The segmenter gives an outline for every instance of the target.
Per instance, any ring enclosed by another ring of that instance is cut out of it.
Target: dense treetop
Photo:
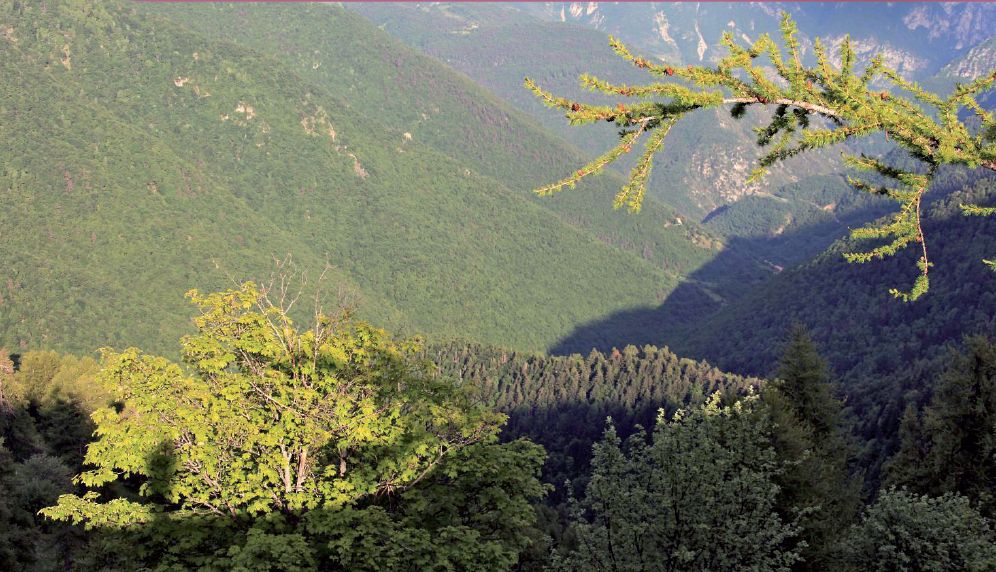
[[[312,323],[300,329],[286,312],[295,301],[278,292],[246,282],[237,289],[204,295],[192,290],[189,295],[200,311],[194,320],[199,331],[182,339],[185,368],[134,349],[104,352],[98,379],[112,394],[115,403],[94,411],[95,432],[83,462],[88,466],[75,480],[85,487],[83,494],[65,494],[41,513],[52,519],[80,524],[108,538],[117,549],[101,551],[99,567],[139,568],[256,569],[416,570],[445,561],[460,569],[505,570],[517,561],[535,517],[529,503],[545,491],[537,477],[544,456],[542,448],[525,441],[497,444],[496,437],[505,416],[480,406],[473,386],[457,384],[433,374],[411,355],[412,345],[340,313],[327,314],[317,305]],[[139,550],[122,550],[130,542],[138,542]]]

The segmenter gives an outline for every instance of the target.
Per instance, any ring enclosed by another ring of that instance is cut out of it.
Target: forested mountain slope
[[[831,363],[861,435],[868,443],[865,463],[873,477],[883,459],[893,452],[894,438],[906,407],[922,407],[934,392],[954,349],[960,349],[967,336],[980,335],[991,340],[996,336],[996,274],[982,262],[996,253],[996,225],[985,217],[965,217],[958,205],[976,202],[989,205],[996,203],[996,177],[960,174],[940,180],[936,192],[951,194],[931,204],[924,226],[933,262],[930,294],[908,305],[892,298],[883,289],[910,280],[909,270],[913,255],[873,262],[874,266],[847,264],[840,254],[854,249],[856,241],[843,240],[812,262],[775,278],[705,322],[699,330],[688,330],[677,350],[696,357],[708,357],[737,372],[771,372],[778,352],[764,342],[796,321],[808,327]]]
[[[987,217],[965,217],[958,204],[992,204],[996,199],[996,179],[985,174],[956,170],[940,175],[931,193],[935,200],[926,208],[924,229],[933,262],[930,292],[917,302],[904,303],[892,297],[888,288],[905,286],[915,278],[914,252],[863,264],[847,263],[841,254],[868,246],[849,238],[840,240],[814,260],[791,269],[748,291],[741,299],[717,310],[713,316],[685,325],[673,316],[689,313],[687,302],[705,296],[696,288],[696,276],[709,274],[709,266],[704,267],[655,310],[625,312],[580,328],[558,345],[561,353],[574,352],[593,345],[607,351],[611,346],[610,338],[627,337],[634,343],[666,344],[681,356],[708,360],[727,370],[750,375],[768,375],[773,371],[780,351],[777,343],[795,322],[807,326],[842,381],[849,383],[882,378],[908,368],[913,363],[946,355],[945,344],[966,334],[995,332],[996,302],[992,297],[996,276],[982,261],[996,253],[996,226]],[[657,335],[645,338],[641,332],[653,331],[655,322]],[[746,239],[742,246],[749,249],[754,242]]]
[[[796,320],[809,328],[839,374],[845,378],[870,378],[895,372],[909,363],[942,355],[944,343],[968,333],[995,333],[996,301],[994,294],[996,275],[981,261],[996,252],[996,227],[991,219],[964,216],[957,205],[978,202],[988,205],[996,201],[996,179],[987,177],[968,183],[963,176],[940,184],[963,188],[929,207],[924,229],[932,255],[931,292],[913,304],[894,300],[886,289],[911,281],[912,253],[863,265],[846,263],[840,253],[851,251],[859,244],[850,239],[838,242],[827,252],[804,266],[784,272],[685,335],[683,341],[675,340],[675,347],[691,356],[708,357],[723,367],[759,375],[770,372],[778,351],[766,343]]]
[[[535,117],[538,121],[584,148],[591,156],[610,147],[615,138],[612,125],[579,129],[567,125],[560,114],[547,108],[521,84],[527,76],[556,93],[593,102],[603,98],[578,86],[578,76],[585,72],[616,83],[644,83],[653,79],[648,74],[624,63],[610,48],[607,34],[580,26],[543,21],[513,4],[496,10],[488,6],[449,4],[444,3],[431,5],[359,3],[349,6],[390,33],[459,70]],[[701,217],[717,207],[761,187],[745,184],[754,156],[750,118],[739,124],[724,114],[694,114],[676,127],[662,156],[662,172],[666,169],[667,177],[654,177],[649,192],[675,206],[687,216]],[[764,190],[799,178],[789,170],[779,169]],[[827,172],[832,169],[828,162],[807,160],[809,172]],[[645,55],[642,43],[638,43],[631,48]],[[683,64],[679,58],[672,63]]]
[[[568,87],[578,73],[589,72],[616,82],[631,83],[640,72],[623,66],[603,44],[595,30],[607,30],[646,45],[637,32],[644,29],[650,10],[685,23],[680,30],[709,28],[710,39],[728,28],[752,35],[777,31],[777,12],[761,6],[732,5],[698,6],[567,4],[561,20],[582,22],[589,30],[556,21],[530,21],[527,14],[550,9],[536,6],[504,6],[497,12],[446,3],[411,6],[356,5],[356,9],[389,31],[462,70],[532,112],[545,113],[516,84],[526,74],[556,92],[575,98],[580,90]],[[797,314],[834,317],[841,336],[851,336],[850,328],[839,326],[842,312],[851,312],[851,305],[833,299],[810,304],[826,296],[850,297],[866,290],[865,308],[882,306],[901,329],[907,321],[946,322],[955,336],[979,329],[974,319],[957,326],[948,311],[967,312],[974,302],[969,298],[953,299],[947,286],[924,305],[908,307],[892,300],[887,288],[910,281],[901,270],[912,266],[907,259],[891,261],[883,268],[847,266],[839,253],[848,248],[846,239],[806,268],[777,278],[726,310],[699,285],[715,280],[714,267],[707,265],[695,273],[656,310],[626,312],[583,326],[556,346],[557,352],[584,352],[593,345],[607,352],[618,338],[634,343],[669,343],[678,353],[718,360],[723,367],[755,374],[770,374],[777,350],[770,340],[782,337]],[[893,208],[850,188],[840,173],[814,174],[814,163],[789,165],[786,170],[799,172],[800,179],[782,184],[771,192],[754,192],[712,211],[704,221],[728,237],[726,251],[771,254],[770,263],[787,266],[809,259],[844,233]],[[808,58],[813,36],[838,37],[852,18],[863,14],[886,20],[881,26],[856,25],[853,30],[860,59],[865,62],[873,54],[862,46],[878,44],[888,61],[912,77],[927,78],[941,68],[963,70],[968,78],[988,61],[987,34],[994,14],[989,8],[967,5],[935,6],[844,6],[824,4],[787,6],[800,22]],[[992,278],[981,262],[990,239],[984,238],[987,221],[961,218],[954,202],[967,193],[985,193],[985,182],[973,183],[972,176],[950,173],[930,193],[934,200],[957,194],[934,208],[935,225],[955,227],[961,224],[984,234],[973,243],[974,259],[960,251],[937,263],[934,280],[948,280],[959,272],[945,271],[942,265],[961,264],[980,285]],[[671,132],[655,172],[658,180],[677,188],[682,176],[666,158],[677,154],[687,166],[704,166],[701,158],[682,156],[690,149],[700,149],[707,138],[737,138],[735,123],[728,118],[693,133]],[[877,342],[853,350],[850,338],[826,349],[844,379],[894,373],[903,361],[886,357],[888,341]],[[947,334],[931,333],[911,342],[935,358]],[[817,281],[836,273],[859,278],[858,285],[840,284],[838,288],[820,288]],[[956,229],[933,239],[930,250],[945,252],[959,242],[949,238],[967,230]],[[694,61],[715,59],[679,51],[654,55]],[[812,293],[787,281],[803,275],[813,282]],[[813,323],[818,341],[825,342],[829,325]],[[872,141],[876,154],[890,150],[885,141]],[[702,321],[704,307],[719,311],[715,319]],[[559,54],[535,63],[529,53]],[[748,143],[729,140],[730,149],[741,149]],[[847,319],[850,324],[864,315],[860,309]],[[598,134],[586,131],[588,142],[600,141]],[[862,322],[871,325],[879,317],[868,315]],[[968,192],[961,188],[970,183],[981,185]],[[742,329],[742,323],[765,325]],[[903,160],[900,153],[888,160]]]
[[[766,112],[751,110],[743,120],[733,120],[726,110],[704,110],[687,116],[672,129],[648,186],[648,193],[675,207],[685,220],[702,221],[706,228],[724,237],[770,238],[750,253],[774,266],[787,266],[815,256],[851,227],[881,216],[883,202],[854,192],[844,178],[838,149],[808,154],[776,166],[764,181],[747,184],[747,179],[759,156],[753,129],[763,124]],[[535,120],[578,145],[592,158],[610,148],[618,138],[612,125],[571,127],[558,111],[549,109],[521,84],[525,76],[557,94],[583,101],[614,104],[618,101],[588,92],[578,86],[578,76],[585,73],[619,84],[641,85],[656,80],[650,75],[625,63],[611,50],[606,32],[575,24],[540,20],[534,8],[516,5],[356,3],[349,6],[395,36],[459,70],[533,116]],[[699,59],[654,51],[636,30],[649,29],[654,21],[646,6],[599,6],[596,10],[632,12],[633,19],[613,31],[637,53],[647,57],[660,56],[672,64],[699,63]],[[568,174],[571,168],[548,172],[531,183],[535,187]],[[661,5],[660,14],[693,10],[692,5]],[[701,19],[715,25],[718,17],[714,8],[704,9]],[[719,28],[709,28],[709,40],[716,44],[726,22]],[[862,142],[862,151],[883,148],[880,141]],[[623,171],[631,166],[625,159],[620,162]],[[766,21],[776,24],[777,18],[765,16]],[[565,200],[563,193],[549,202]],[[578,188],[588,190],[587,181]]]
[[[618,180],[555,205],[539,201],[517,185],[552,165],[572,163],[579,155],[469,82],[408,49],[341,7],[204,7],[202,33],[167,18],[168,7],[115,3],[50,2],[3,4],[1,130],[7,144],[0,157],[0,269],[0,343],[16,348],[40,347],[87,351],[102,345],[139,345],[153,351],[175,351],[174,341],[186,328],[184,291],[190,287],[211,288],[271,272],[274,258],[289,255],[314,278],[327,261],[336,267],[328,282],[359,293],[361,315],[392,327],[534,349],[544,349],[576,325],[621,308],[651,305],[666,296],[680,279],[715,255],[718,242],[692,225],[668,225],[675,215],[658,206],[639,219],[593,207]],[[243,42],[217,33],[231,17],[254,31],[279,18],[288,35]],[[326,42],[307,56],[287,38],[320,38]],[[755,277],[757,271],[742,260],[732,265]]]
[[[636,344],[666,345],[680,356],[706,360],[727,371],[764,377],[774,376],[786,337],[795,323],[806,327],[831,366],[833,379],[863,446],[858,463],[866,469],[869,482],[878,483],[883,463],[895,450],[900,423],[907,406],[921,408],[933,393],[939,376],[966,336],[996,337],[996,275],[982,262],[996,253],[996,226],[988,217],[965,217],[958,205],[996,203],[996,177],[952,171],[939,179],[934,200],[926,210],[924,229],[932,259],[930,291],[916,302],[904,303],[887,292],[890,287],[904,287],[915,278],[915,256],[912,252],[862,265],[846,262],[841,254],[868,246],[845,238],[811,261],[786,270],[725,307],[717,304],[714,313],[697,320],[692,317],[710,302],[695,281],[709,273],[708,265],[690,278],[661,305],[651,311],[625,311],[581,327],[559,343],[554,352],[569,354],[594,345],[607,353],[613,346],[609,339],[625,338]],[[751,239],[738,246],[749,249],[758,239]]]

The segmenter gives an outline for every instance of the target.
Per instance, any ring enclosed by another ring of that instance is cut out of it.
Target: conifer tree
[[[886,482],[893,485],[900,484],[911,487],[915,490],[921,490],[927,487],[920,486],[928,480],[927,455],[929,448],[929,439],[924,430],[920,410],[914,403],[908,403],[900,422],[898,437],[899,449],[886,463]]]
[[[838,541],[839,534],[852,523],[860,507],[860,481],[849,474],[848,462],[853,450],[849,440],[841,429],[841,404],[832,394],[828,366],[818,353],[807,331],[799,324],[792,329],[776,378],[763,389],[764,403],[774,429],[771,434],[772,444],[785,469],[775,479],[780,488],[777,505],[778,511],[787,518],[797,515],[801,529],[799,537],[801,560],[794,565],[794,569],[810,571],[834,569],[831,553]]]
[[[965,352],[954,357],[950,366],[941,378],[930,403],[919,416],[910,407],[903,419],[901,447],[889,468],[889,480],[893,483],[907,486],[919,492],[936,496],[950,492],[960,493],[977,505],[984,516],[996,519],[996,345],[981,337],[967,339]]]
[[[747,47],[739,44],[731,32],[725,32],[722,41],[729,53],[714,67],[658,63],[634,55],[614,37],[609,42],[619,56],[661,80],[643,85],[616,85],[587,74],[579,76],[582,86],[593,91],[637,100],[610,105],[593,105],[553,95],[526,77],[526,86],[551,107],[563,109],[572,126],[607,121],[620,126],[620,144],[561,180],[535,190],[542,196],[573,187],[578,181],[600,171],[645,141],[644,149],[630,173],[628,183],[615,195],[614,206],[640,211],[656,154],[662,150],[669,130],[687,114],[703,109],[729,106],[733,118],[743,117],[748,106],[775,107],[768,125],[756,129],[758,146],[768,149],[748,180],[760,179],[772,165],[804,152],[881,132],[919,162],[921,168],[904,170],[871,156],[844,156],[847,166],[873,173],[893,186],[853,178],[849,181],[859,190],[892,198],[901,208],[889,221],[852,230],[853,237],[889,241],[866,251],[845,254],[848,261],[865,262],[891,255],[905,247],[918,244],[920,273],[909,291],[890,290],[894,295],[910,302],[928,291],[929,258],[921,221],[922,201],[939,166],[951,164],[996,170],[996,117],[981,107],[976,98],[996,84],[996,70],[969,83],[957,85],[947,97],[938,96],[903,78],[878,54],[862,72],[855,71],[856,54],[848,37],[840,44],[839,67],[833,65],[826,47],[818,38],[814,41],[815,65],[805,65],[795,23],[785,12],[780,20],[784,49],[764,33]],[[962,205],[966,215],[996,214],[996,208]],[[964,110],[975,115],[981,125],[974,132],[959,117]],[[776,78],[764,69],[764,59],[775,69]],[[883,84],[892,86],[896,91],[881,89]]]
[[[4,438],[0,435],[0,572],[14,572],[22,566],[34,564],[33,544],[35,540],[31,517],[16,503],[13,485],[14,473],[16,465],[14,457],[5,445]]]
[[[838,426],[841,420],[841,403],[833,395],[828,364],[819,354],[813,341],[805,327],[796,323],[792,328],[776,374],[776,381],[771,388],[783,397],[797,419],[808,426],[816,439],[823,440],[836,437]]]
[[[576,551],[554,555],[553,570],[593,572],[623,571],[630,572],[708,570],[715,571],[754,570],[760,572],[788,572],[800,556],[793,539],[800,532],[793,518],[785,519],[774,510],[778,491],[775,480],[782,468],[769,441],[773,429],[764,415],[756,415],[757,395],[752,395],[724,407],[718,392],[705,405],[677,413],[669,422],[661,413],[649,444],[646,434],[638,429],[624,444],[610,423],[601,442],[594,447],[593,472],[584,500],[572,505],[572,526],[578,540]]]

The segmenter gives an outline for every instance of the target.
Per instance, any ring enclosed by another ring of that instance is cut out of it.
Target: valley
[[[996,188],[996,9],[988,3],[211,3],[56,0],[0,0],[0,343],[0,572],[169,570],[594,572],[655,571],[857,572],[871,569],[990,570],[996,558]]]

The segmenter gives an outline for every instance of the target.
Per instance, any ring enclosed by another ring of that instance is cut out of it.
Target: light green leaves
[[[859,239],[891,239],[891,241],[867,251],[846,253],[843,257],[850,262],[862,263],[896,254],[901,249],[912,243],[921,243],[922,255],[917,265],[920,271],[910,291],[906,292],[894,288],[889,291],[894,296],[908,302],[915,300],[927,292],[929,285],[928,270],[933,265],[929,262],[921,220],[922,198],[933,176],[933,169],[927,174],[904,172],[871,157],[844,155],[846,165],[859,170],[874,172],[884,178],[891,179],[899,184],[899,188],[876,186],[859,179],[848,177],[849,183],[857,189],[874,194],[887,196],[900,203],[900,209],[888,223],[874,223],[851,231],[851,237]]]
[[[796,25],[786,12],[781,22],[782,39],[787,54],[766,34],[744,47],[728,32],[721,41],[729,53],[714,66],[674,66],[635,56],[618,39],[610,38],[610,45],[621,58],[659,78],[674,78],[669,82],[633,86],[612,84],[583,73],[580,84],[593,91],[644,100],[635,105],[593,106],[552,95],[526,78],[526,86],[552,107],[564,109],[572,126],[607,120],[623,126],[617,146],[565,178],[534,190],[542,196],[575,186],[581,179],[599,172],[633,148],[645,132],[649,134],[643,155],[631,172],[629,180],[613,201],[614,207],[639,212],[655,156],[663,147],[663,140],[672,126],[684,115],[695,110],[729,104],[734,118],[742,117],[748,105],[778,105],[768,125],[758,128],[757,145],[768,149],[747,181],[759,181],[773,165],[806,151],[881,132],[926,166],[927,175],[893,172],[870,157],[847,161],[851,166],[868,168],[895,179],[908,190],[887,190],[856,180],[859,189],[889,196],[900,203],[900,211],[890,221],[856,230],[855,238],[889,238],[890,242],[866,252],[847,254],[848,261],[861,262],[889,256],[914,243],[922,244],[922,255],[917,263],[920,273],[909,291],[890,290],[895,296],[911,302],[927,291],[930,264],[922,231],[920,203],[939,164],[955,164],[996,170],[996,126],[992,114],[981,108],[975,98],[996,84],[996,72],[959,87],[945,99],[903,78],[878,56],[859,76],[855,71],[856,55],[847,36],[839,46],[840,68],[835,69],[821,40],[814,40],[815,65],[809,68],[802,63]],[[974,112],[983,123],[975,135],[958,119],[961,108]],[[911,97],[870,89],[875,82],[888,82]],[[767,57],[777,77],[755,61]],[[827,120],[811,126],[812,115]],[[970,212],[983,215],[982,208]]]
[[[194,320],[199,332],[183,339],[183,353],[191,374],[162,358],[145,355],[135,348],[118,353],[105,350],[99,378],[121,403],[94,414],[97,440],[89,446],[85,461],[96,468],[81,474],[78,481],[89,487],[103,486],[125,476],[139,480],[142,502],[99,501],[95,493],[64,497],[46,513],[51,517],[98,526],[146,521],[152,512],[177,510],[230,517],[345,507],[367,497],[403,489],[422,479],[447,455],[468,445],[494,439],[503,417],[475,406],[465,391],[412,365],[409,350],[393,341],[385,332],[342,316],[316,315],[314,327],[299,332],[283,309],[272,304],[254,284],[246,283],[238,289],[204,295],[192,290],[189,295],[201,312]]]

